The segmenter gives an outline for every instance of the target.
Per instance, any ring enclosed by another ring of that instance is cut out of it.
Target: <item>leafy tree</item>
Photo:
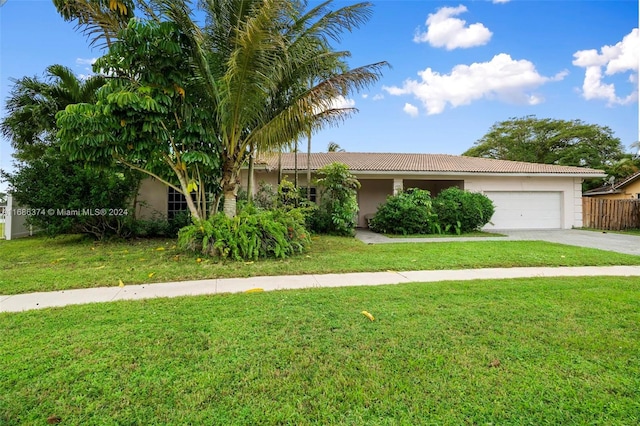
[[[513,118],[493,125],[490,130],[467,151],[462,155],[497,159],[572,166],[581,166],[606,169],[620,159],[623,154],[623,148],[619,139],[613,136],[613,132],[609,127],[585,123],[580,120],[539,119],[534,116],[527,116],[522,118]]]
[[[1,173],[7,181],[16,200],[21,205],[35,210],[41,213],[29,218],[30,222],[50,235],[72,232],[86,233],[98,238],[113,234],[124,236],[126,217],[121,214],[127,208],[137,189],[138,178],[133,173],[121,173],[116,169],[101,169],[87,168],[81,163],[72,161],[60,151],[60,142],[56,135],[58,129],[54,115],[69,105],[81,102],[95,102],[97,90],[106,83],[103,77],[95,76],[82,80],[75,76],[71,70],[61,65],[52,65],[46,69],[45,78],[25,77],[15,80],[7,104],[8,113],[0,124],[1,133],[9,139],[16,151],[14,156],[19,160],[16,173],[11,174]],[[60,215],[58,211],[87,209],[92,211],[104,208],[119,215]],[[52,208],[56,214],[41,214]]]
[[[119,32],[119,39],[111,44],[107,54],[96,61],[93,68],[114,75],[99,92],[97,102],[71,105],[58,115],[59,135],[63,149],[74,159],[107,166],[115,161],[130,168],[154,177],[177,190],[185,196],[191,216],[196,220],[207,218],[207,204],[211,194],[216,192],[215,182],[219,175],[219,142],[209,123],[210,100],[203,95],[202,84],[193,71],[193,64],[184,58],[190,58],[192,47],[189,40],[174,23],[131,20],[127,28]]]
[[[339,96],[345,96],[376,81],[380,76],[380,69],[387,64],[383,62],[348,70],[345,62],[348,52],[334,51],[328,40],[339,40],[340,33],[353,30],[366,21],[370,13],[370,5],[362,3],[330,11],[329,0],[304,13],[305,3],[280,0],[265,2],[256,0],[238,1],[229,0],[206,4],[205,9],[209,24],[204,29],[206,52],[215,52],[214,57],[198,59],[196,63],[209,66],[199,68],[207,83],[208,91],[215,100],[213,121],[217,124],[222,146],[222,187],[224,195],[224,211],[229,216],[235,215],[235,201],[239,171],[245,160],[246,153],[255,147],[256,151],[273,151],[290,144],[307,131],[338,122],[354,110],[331,107],[333,100]],[[173,6],[168,14],[196,44],[199,32],[186,9]],[[308,88],[309,80],[316,83]]]
[[[163,160],[180,180],[179,190],[184,193],[197,173],[203,175],[202,166],[214,168],[213,158],[218,157],[221,170],[219,182],[224,198],[224,211],[229,216],[234,216],[239,173],[249,152],[274,150],[290,143],[310,129],[316,130],[327,124],[336,124],[354,110],[332,107],[335,97],[345,96],[378,80],[385,61],[348,70],[345,62],[350,52],[335,51],[328,41],[337,41],[344,31],[351,31],[366,21],[371,13],[367,2],[330,11],[331,0],[305,11],[305,2],[282,0],[228,0],[199,3],[207,23],[203,28],[193,20],[194,13],[186,2],[175,0],[158,0],[150,7],[138,2],[143,13],[152,17],[151,22],[137,22],[120,31],[112,45],[137,72],[123,73],[137,86],[128,88],[118,96],[112,87],[111,99],[102,99],[102,111],[81,107],[69,110],[61,119],[66,147],[75,156],[89,160],[115,153],[123,163],[148,173],[151,169],[124,158],[122,147],[114,148],[114,139],[100,121],[111,121],[111,130],[124,121],[113,118],[114,102],[124,115],[133,108],[133,115],[150,112],[164,114],[164,118],[145,122],[140,131],[154,134],[160,152],[148,150],[149,143],[129,144],[143,156],[152,156],[155,162]],[[192,115],[204,111],[208,114],[207,121],[196,120],[206,136],[203,140],[213,148],[208,152],[198,150],[199,169],[182,173],[186,160],[178,161],[176,151],[167,152],[167,139],[173,146],[181,143],[175,128],[188,121],[186,116],[179,116],[168,130],[156,128],[168,125],[167,116],[181,112],[176,110],[176,92],[182,98],[181,87],[189,97],[193,84],[201,100],[190,109]],[[74,10],[86,11],[87,1],[69,0],[76,9],[70,8],[65,18],[77,16],[79,27],[100,32],[101,24],[93,14],[74,15]],[[133,42],[138,35],[146,40],[145,50],[154,61],[143,61],[149,68],[136,67],[131,57],[140,57],[140,50],[126,49],[130,31]],[[123,75],[114,62],[118,56],[112,52],[112,61],[104,60],[96,64],[96,69],[108,69],[122,80]],[[173,74],[159,73],[157,67],[162,55],[166,55],[163,65],[175,60],[172,69],[181,71]],[[146,81],[135,82],[142,73],[154,74],[161,82]],[[175,103],[161,103],[159,97],[166,90]],[[172,36],[168,39],[150,37],[152,28],[162,28],[155,36]],[[203,215],[196,206],[189,205],[196,218]],[[82,126],[83,113],[92,122],[90,126]],[[101,0],[89,0],[88,4],[101,3]],[[316,81],[312,87],[308,87],[308,81]]]
[[[356,218],[358,210],[357,197],[357,191],[360,187],[360,183],[350,172],[347,165],[340,163],[332,163],[318,170],[318,178],[316,182],[320,189],[320,208],[314,213],[317,215],[312,226],[318,231],[336,235],[353,236],[356,223]]]

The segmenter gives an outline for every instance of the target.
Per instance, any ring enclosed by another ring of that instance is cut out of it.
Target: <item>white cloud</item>
[[[367,94],[363,94],[361,95],[363,99],[367,99],[369,95]]]
[[[409,79],[404,82],[402,87],[383,87],[390,95],[412,95],[424,105],[429,115],[438,114],[443,112],[447,104],[455,107],[469,104],[473,101],[481,99],[495,99],[512,103],[534,105],[541,103],[544,99],[530,91],[548,82],[561,80],[569,73],[565,70],[552,77],[546,77],[539,74],[535,68],[534,64],[526,60],[514,60],[507,54],[502,53],[495,56],[489,62],[475,63],[468,65],[456,65],[449,74],[441,74],[429,68],[418,73],[421,81]]]
[[[333,109],[337,109],[354,108],[356,103],[354,99],[346,98],[343,96],[338,96],[328,101],[325,105],[317,105],[312,108],[315,114],[319,113],[319,112]]]
[[[582,94],[585,99],[602,99],[607,101],[608,105],[632,103],[638,99],[638,72],[640,60],[640,33],[636,27],[619,42],[613,46],[606,45],[600,48],[600,53],[595,49],[577,51],[574,55],[573,65],[585,68],[585,77],[582,88]],[[616,90],[614,84],[602,82],[604,77],[602,71],[605,66],[605,75],[609,76],[619,73],[631,72],[628,81],[635,86],[631,94],[623,98],[616,95]]]
[[[507,3],[511,0],[493,0],[491,1],[495,4],[502,4]]]
[[[426,22],[427,28],[427,32],[422,32],[418,29],[415,34],[413,41],[418,43],[423,42],[428,42],[431,46],[438,47],[446,47],[447,50],[452,50],[456,48],[466,48],[487,44],[493,34],[482,23],[476,23],[466,26],[466,21],[453,17],[468,11],[465,6],[461,5],[455,8],[451,7],[442,7],[435,13],[429,15]]]
[[[343,96],[339,96],[331,100],[331,102],[329,108],[334,109],[348,108],[352,108],[355,107],[355,100],[347,98]]]
[[[417,107],[409,103],[405,103],[404,108],[403,106],[403,111],[412,117],[417,117],[419,112]]]
[[[376,101],[384,99],[384,95],[382,94],[377,94],[373,96],[372,100]]]
[[[98,58],[77,58],[76,60],[76,64],[81,65],[92,65],[96,62]]]

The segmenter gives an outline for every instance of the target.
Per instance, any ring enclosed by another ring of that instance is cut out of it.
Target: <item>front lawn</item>
[[[367,271],[457,269],[486,267],[640,265],[640,256],[635,256],[537,241],[482,241],[367,245],[353,238],[327,237],[314,237],[310,252],[285,260],[266,260],[255,262],[217,262],[180,252],[175,248],[173,240],[140,240],[129,242],[99,243],[73,235],[54,239],[39,237],[0,242],[0,294],[8,295],[31,292],[118,285],[120,279],[126,284],[162,282],[212,278],[299,274],[318,274]]]
[[[627,277],[592,277],[584,278],[547,278],[322,289],[106,303],[0,315],[0,396],[0,425],[46,425],[48,419],[70,425],[159,424],[184,425],[316,424],[333,425],[484,425],[488,424],[573,425],[631,425],[640,423],[640,279]],[[360,313],[365,309],[375,316],[373,323]]]
[[[459,235],[457,234],[412,234],[408,235],[388,234],[383,234],[387,237],[392,238],[431,238],[435,239],[440,238],[467,238],[480,237],[484,238],[501,237],[506,237],[506,235],[498,233],[481,231],[474,231],[472,232],[464,233]]]

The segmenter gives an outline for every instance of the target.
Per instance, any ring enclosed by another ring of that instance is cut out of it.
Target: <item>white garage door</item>
[[[491,220],[492,224],[487,224],[484,229],[558,229],[562,227],[562,192],[517,192],[484,192],[493,202],[496,210]]]

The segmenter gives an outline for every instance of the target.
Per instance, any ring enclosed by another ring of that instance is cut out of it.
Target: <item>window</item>
[[[177,213],[188,210],[186,199],[183,194],[180,193],[173,188],[169,187],[168,190],[168,206],[167,211],[168,219],[173,219]]]
[[[316,203],[317,201],[317,196],[316,189],[315,187],[311,187],[309,192],[310,196],[309,201]],[[300,193],[303,198],[307,198],[307,188],[305,187],[300,187]]]

